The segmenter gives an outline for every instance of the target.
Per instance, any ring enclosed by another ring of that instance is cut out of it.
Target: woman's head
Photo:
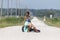
[[[26,16],[30,16],[30,12],[28,10],[25,15]]]

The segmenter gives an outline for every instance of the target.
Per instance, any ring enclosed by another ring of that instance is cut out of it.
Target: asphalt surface
[[[15,26],[3,28],[0,28],[0,40],[60,40],[60,28],[58,28],[46,25],[45,23],[39,20],[35,17],[32,19],[32,23],[36,26],[35,27],[40,30],[42,31],[40,33],[32,32],[22,32],[21,28],[22,30],[22,26]]]

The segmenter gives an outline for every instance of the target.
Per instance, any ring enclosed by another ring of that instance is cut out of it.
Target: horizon
[[[33,8],[17,8],[18,9],[35,9]],[[56,10],[60,10],[60,9],[56,9],[50,8],[49,11],[51,9]],[[3,9],[7,9],[8,8],[3,8]],[[16,8],[12,8],[13,9],[17,9]],[[39,10],[41,9],[36,9]],[[10,8],[8,9],[12,9]],[[1,8],[0,7],[0,9],[1,9]],[[43,9],[43,8],[42,7],[42,9]]]

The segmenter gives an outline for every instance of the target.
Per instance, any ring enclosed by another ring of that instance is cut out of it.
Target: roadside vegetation
[[[47,24],[51,26],[53,26],[60,27],[60,18],[52,18],[54,19],[47,18],[45,22]]]
[[[4,18],[0,19],[0,28],[2,28],[10,26],[21,25],[23,24],[24,17],[17,17],[19,18],[15,17],[5,17],[7,18],[3,17]]]
[[[45,23],[50,26],[60,27],[60,18],[55,18],[49,19],[51,18],[46,18],[46,19]],[[44,21],[43,17],[37,17],[39,20]]]

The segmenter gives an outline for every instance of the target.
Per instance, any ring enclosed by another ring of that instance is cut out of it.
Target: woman
[[[25,15],[25,21],[24,19],[25,23],[24,26],[26,27],[23,29],[27,32],[30,32],[32,29],[36,32],[40,32],[40,31],[36,29],[36,27],[31,23],[30,14],[28,10]],[[25,30],[25,29],[26,29],[27,30]]]

